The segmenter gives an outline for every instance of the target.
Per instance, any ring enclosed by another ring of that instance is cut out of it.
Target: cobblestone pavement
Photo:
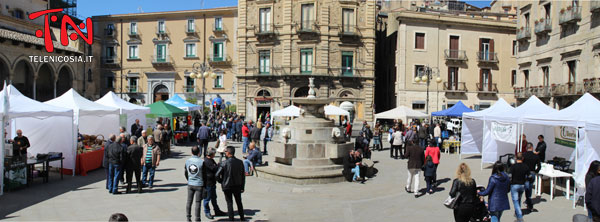
[[[407,173],[405,160],[390,159],[388,150],[374,152],[373,160],[378,161],[375,166],[379,171],[377,176],[364,183],[343,183],[319,185],[292,185],[273,182],[252,176],[247,178],[246,191],[242,196],[246,215],[252,221],[441,221],[453,221],[452,211],[442,205],[443,200],[447,197],[456,166],[463,161],[468,163],[472,168],[474,178],[479,185],[485,186],[491,170],[487,168],[480,170],[480,157],[470,156],[460,161],[457,154],[443,154],[438,171],[438,180],[443,181],[436,193],[416,198],[404,191]],[[114,195],[109,194],[105,188],[105,177],[103,168],[93,171],[86,176],[66,177],[62,181],[55,176],[51,177],[49,183],[43,184],[39,180],[29,188],[7,193],[0,197],[0,219],[15,221],[37,221],[42,220],[65,221],[106,221],[112,213],[119,212],[126,214],[132,221],[185,221],[185,204],[187,196],[186,181],[184,175],[184,161],[190,154],[190,147],[175,147],[174,156],[161,162],[157,170],[154,190],[145,189],[146,193]],[[552,202],[546,193],[537,199],[534,211],[524,217],[525,221],[571,221],[573,214],[586,214],[582,206],[572,209],[572,201],[566,199],[560,190]],[[502,221],[514,221],[514,209],[511,205],[511,210],[504,212]],[[223,195],[218,185],[218,202],[221,209],[227,210]],[[236,156],[241,156],[241,144],[233,143],[238,148]],[[424,189],[425,183],[421,176],[420,187]],[[226,220],[228,217],[216,217],[215,220]],[[265,156],[265,160],[272,162],[272,157]],[[208,221],[203,215],[202,220]]]

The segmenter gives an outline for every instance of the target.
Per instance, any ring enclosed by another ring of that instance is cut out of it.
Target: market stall
[[[190,103],[186,101],[178,95],[176,93],[174,96],[164,102],[166,103],[188,112],[202,109],[202,107],[198,105]]]
[[[298,117],[300,114],[300,108],[294,105],[291,105],[287,107],[286,108],[271,112],[271,116],[274,117]]]
[[[6,106],[7,112],[0,110],[9,126],[7,129],[8,132],[7,139],[14,137],[17,129],[22,129],[24,136],[28,137],[31,146],[28,150],[28,156],[32,157],[41,153],[58,152],[62,152],[65,168],[75,169],[75,137],[72,135],[75,130],[73,124],[73,111],[67,108],[63,108],[42,103],[31,99],[23,95],[12,85],[8,85],[0,94],[2,95],[9,94],[0,98],[0,107]],[[3,152],[2,162],[6,156],[6,153]],[[0,164],[2,168],[5,164]],[[20,164],[14,163],[15,166]],[[26,162],[21,165],[25,166]],[[4,172],[3,168],[0,172]]]
[[[451,107],[447,109],[436,112],[432,112],[431,115],[434,116],[439,116],[458,117],[462,117],[464,112],[465,113],[474,112],[473,110],[465,106],[462,102],[463,101],[457,101],[459,102],[455,104]]]
[[[428,117],[428,115],[424,113],[417,111],[411,109],[405,106],[400,106],[393,109],[379,113],[375,114],[375,118],[374,122],[377,122],[377,119],[401,119],[404,123],[408,123],[408,119],[423,119]]]
[[[121,122],[121,126],[125,127],[129,132],[130,126],[134,124],[136,119],[140,120],[140,125],[146,126],[146,114],[150,114],[150,109],[147,107],[136,105],[128,102],[120,98],[113,92],[109,90],[109,92],[95,102],[102,105],[111,107],[118,108],[122,117],[125,116],[126,118],[126,123],[124,126]]]
[[[461,133],[461,150],[460,154],[481,154],[483,141],[491,135],[485,135],[484,121],[486,116],[494,113],[498,113],[507,112],[513,109],[504,99],[500,98],[499,100],[490,107],[484,110],[480,111],[467,113],[463,113],[463,117]]]

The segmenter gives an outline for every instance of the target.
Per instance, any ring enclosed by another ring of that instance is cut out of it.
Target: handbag
[[[455,209],[457,207],[457,203],[460,196],[460,192],[457,192],[457,195],[453,198],[450,196],[445,200],[443,204],[448,208],[451,209]]]

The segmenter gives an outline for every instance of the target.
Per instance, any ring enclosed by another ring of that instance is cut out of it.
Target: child
[[[425,178],[425,181],[427,185],[427,195],[432,194],[433,192],[432,185],[434,181],[434,179],[436,175],[435,165],[433,162],[432,157],[428,155],[426,158],[426,162],[423,167],[424,174]]]

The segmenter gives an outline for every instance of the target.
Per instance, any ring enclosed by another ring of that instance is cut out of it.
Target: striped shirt
[[[146,155],[145,162],[147,164],[151,164],[152,162],[152,156],[153,146],[148,146]]]

